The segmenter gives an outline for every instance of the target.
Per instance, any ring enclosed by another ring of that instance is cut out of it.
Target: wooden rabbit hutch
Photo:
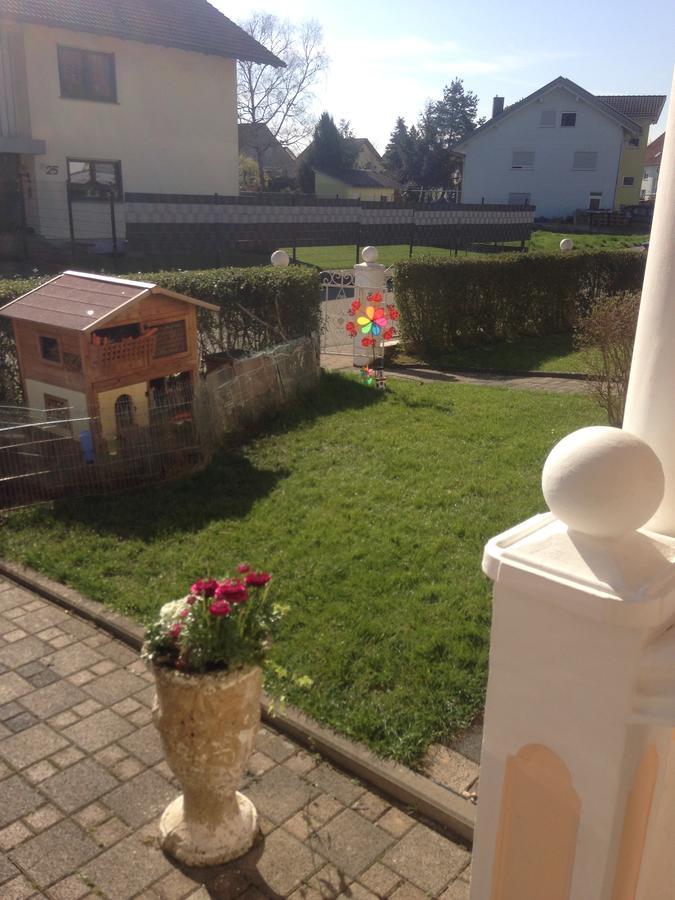
[[[216,312],[219,307],[169,291],[155,284],[71,271],[67,271],[0,309],[0,314],[12,320],[26,405],[35,410],[45,410],[45,419],[68,419],[73,438],[83,440],[89,431],[93,448],[100,441],[113,454],[126,433],[150,424],[156,411],[170,406],[173,395],[189,396],[198,374],[197,306]]]

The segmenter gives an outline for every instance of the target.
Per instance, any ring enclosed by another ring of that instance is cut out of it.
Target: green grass
[[[617,249],[637,245],[648,239],[649,235],[566,234],[541,231],[534,231],[528,245],[530,250],[551,252],[559,249],[560,240],[570,236],[578,249]],[[297,247],[297,261],[324,269],[352,268],[356,260],[354,244],[322,247]],[[387,266],[409,258],[409,245],[381,245],[377,247],[380,252],[379,262]],[[413,258],[424,256],[446,257],[454,255],[454,251],[440,248],[414,246]],[[488,254],[469,254],[461,250],[459,256],[484,256]],[[519,243],[513,243],[514,250],[520,247]],[[286,248],[288,252],[292,254],[292,248]]]
[[[427,362],[436,367],[459,371],[466,370],[516,372],[535,371],[539,372],[584,373],[586,369],[585,354],[575,348],[573,335],[562,335],[525,338],[512,341],[463,349],[457,349],[430,360],[409,356],[402,352],[396,355],[395,361],[403,364]]]
[[[540,469],[551,446],[570,430],[603,420],[597,408],[586,397],[441,384],[419,384],[392,379],[384,396],[348,377],[325,375],[319,392],[237,453],[222,454],[209,469],[189,479],[116,496],[58,503],[12,514],[0,529],[0,554],[72,586],[116,609],[144,619],[167,600],[180,595],[197,575],[220,574],[243,558],[273,571],[277,598],[292,605],[274,648],[274,659],[294,673],[308,675],[315,681],[312,690],[289,689],[289,699],[326,724],[367,744],[377,752],[410,763],[419,760],[430,742],[446,738],[468,724],[482,708],[486,679],[490,614],[490,584],[480,571],[482,548],[489,537],[544,508],[540,490]]]

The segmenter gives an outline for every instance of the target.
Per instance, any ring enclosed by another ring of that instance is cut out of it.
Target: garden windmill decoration
[[[367,364],[361,368],[361,377],[368,386],[373,384],[379,389],[385,389],[384,360],[384,342],[392,339],[396,334],[396,327],[393,323],[400,317],[397,310],[392,304],[382,305],[383,295],[379,292],[368,294],[365,306],[356,298],[352,303],[348,315],[357,320],[346,322],[346,331],[353,338],[360,337],[360,344],[370,352],[372,364]]]

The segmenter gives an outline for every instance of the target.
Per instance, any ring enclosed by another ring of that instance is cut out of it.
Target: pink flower
[[[210,605],[209,610],[211,614],[217,617],[230,615],[231,609],[231,605],[224,599],[217,599]]]
[[[214,596],[218,583],[215,579],[198,579],[191,587],[191,593],[196,594],[203,594],[206,598],[210,598]]]
[[[242,603],[248,601],[248,594],[245,586],[239,579],[228,579],[219,584],[215,595],[217,599],[224,599],[231,603]],[[246,575],[247,582],[250,575]]]
[[[250,570],[250,565],[247,563],[240,563],[237,567],[237,571],[241,574],[245,574],[249,572]]]
[[[176,623],[170,628],[169,633],[173,640],[176,641],[182,632],[183,626],[181,623]]]
[[[200,599],[196,594],[190,594],[186,599],[186,603],[190,606],[191,606]]]
[[[258,587],[264,586],[266,584],[270,581],[272,576],[268,573],[263,571],[264,572],[252,572],[246,575],[245,581],[247,585]]]
[[[179,618],[184,619],[189,615],[190,611],[188,608],[184,608],[186,609],[181,610],[179,614]]]

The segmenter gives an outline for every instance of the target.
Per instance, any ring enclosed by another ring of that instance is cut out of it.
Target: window
[[[540,127],[555,127],[556,119],[556,110],[542,110],[540,120]]]
[[[71,417],[70,407],[67,400],[48,394],[44,394],[44,410],[48,421],[68,421]],[[70,431],[70,422],[68,426]]]
[[[123,200],[121,169],[121,164],[117,161],[104,161],[68,159],[68,182],[69,192],[72,198],[78,200],[98,200],[114,198],[119,201]]]
[[[187,344],[186,325],[184,320],[173,322],[156,326],[157,331],[154,354],[155,358],[163,357],[186,352],[187,350]]]
[[[634,184],[634,177],[630,176],[625,176],[623,179],[623,186],[633,186]]]
[[[589,199],[589,210],[599,210],[601,207],[602,192],[591,192]]]
[[[573,170],[579,170],[592,171],[597,168],[597,151],[575,151],[573,159]]]
[[[530,193],[508,193],[508,205],[525,205],[530,203]]]
[[[59,342],[56,338],[44,336],[40,336],[39,339],[40,352],[42,359],[51,363],[60,364],[61,362],[61,356]]]
[[[533,169],[535,158],[535,152],[533,151],[514,150],[512,154],[512,162],[511,169]]]
[[[576,113],[565,112],[561,114],[561,127],[575,127],[576,123]]]
[[[116,91],[115,62],[113,54],[83,50],[74,48],[58,46],[58,59],[61,95],[65,98],[90,100],[102,102],[116,102],[117,98]]]

